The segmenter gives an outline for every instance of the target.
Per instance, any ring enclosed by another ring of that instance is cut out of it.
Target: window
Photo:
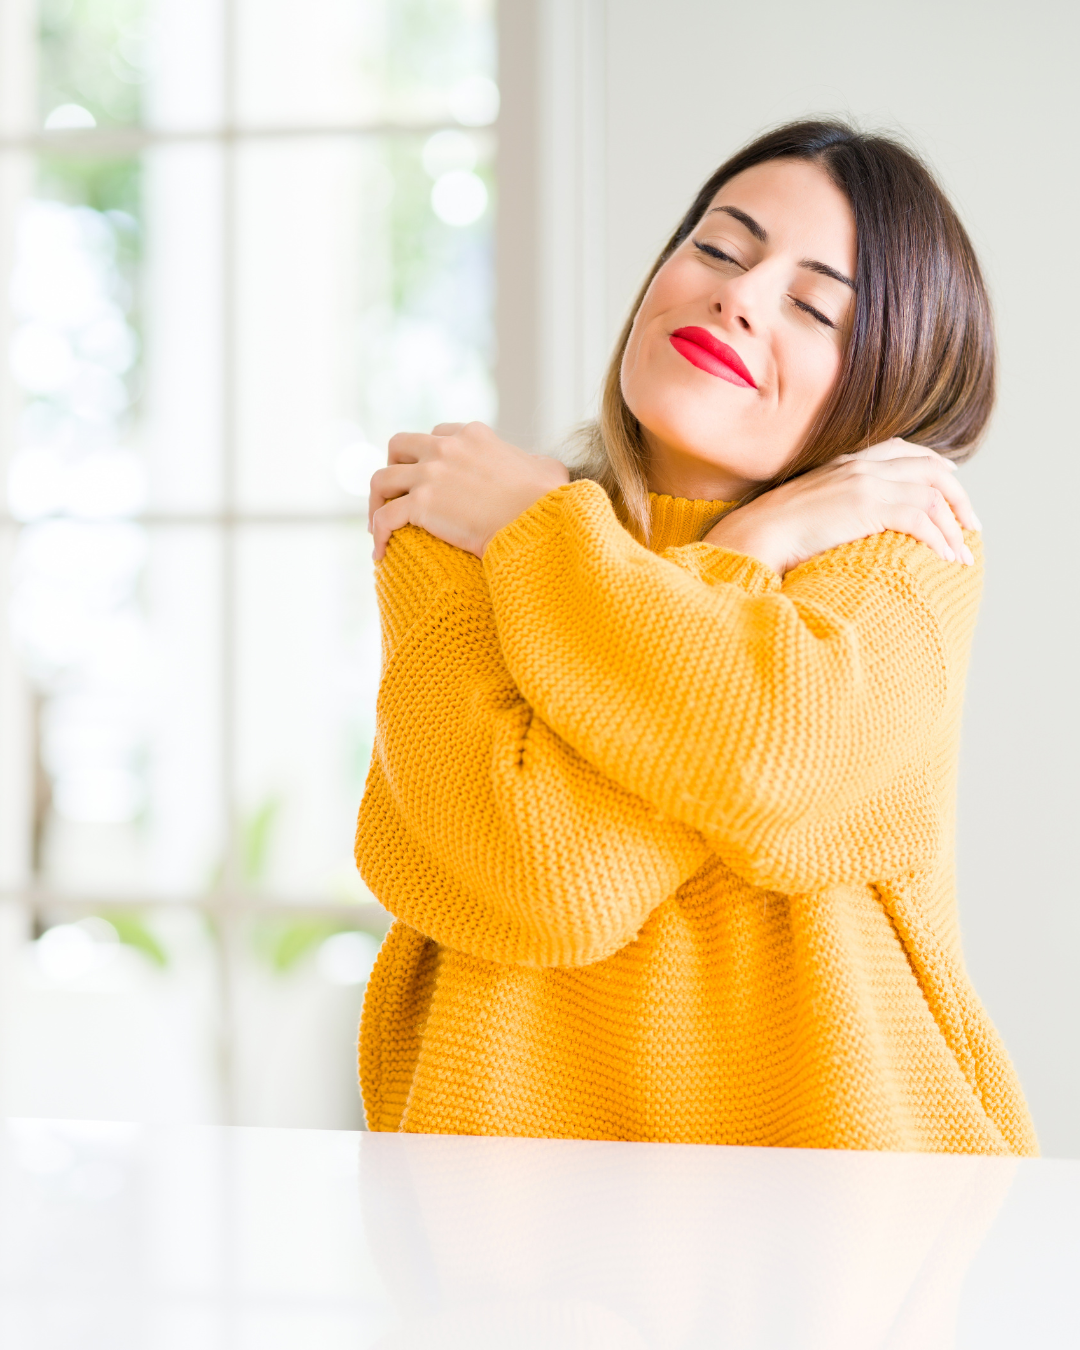
[[[361,988],[386,919],[356,877],[349,848],[371,744],[379,652],[364,495],[392,431],[456,417],[493,419],[494,13],[485,0],[1,0],[4,92],[0,112],[0,260],[9,276],[0,430],[8,493],[0,525],[0,572],[9,620],[0,643],[0,874],[5,900],[0,969],[13,1035],[1,1060],[7,1109],[13,1113],[358,1125],[353,1064]]]

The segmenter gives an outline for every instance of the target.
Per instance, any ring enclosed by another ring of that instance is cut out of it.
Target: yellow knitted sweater
[[[887,532],[820,554],[781,578],[754,558],[695,541],[718,504],[654,497],[652,547],[636,543],[597,484],[585,480],[554,490],[497,535],[481,561],[412,527],[395,533],[377,579],[385,648],[375,751],[357,826],[357,863],[371,890],[396,917],[367,988],[360,1040],[360,1073],[368,1124],[373,1130],[987,1153],[1034,1153],[1034,1132],[1011,1064],[963,969],[954,896],[953,839],[957,749],[964,676],[981,583],[980,539],[967,535],[979,566],[949,565],[908,536]]]

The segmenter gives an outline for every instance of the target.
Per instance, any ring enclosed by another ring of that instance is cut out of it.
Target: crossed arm
[[[441,942],[497,960],[586,965],[626,945],[650,913],[714,852],[753,884],[796,894],[838,881],[887,876],[932,857],[938,838],[938,805],[925,780],[924,744],[963,655],[950,628],[958,585],[975,595],[978,569],[953,569],[906,535],[878,534],[806,564],[784,578],[748,555],[702,543],[655,556],[629,538],[596,485],[581,483],[551,491],[496,536],[479,560],[415,528],[398,533],[378,574],[388,636],[376,751],[358,830],[357,857],[369,885],[397,916]],[[901,801],[911,823],[902,838],[874,828]],[[661,620],[643,644],[641,607]]]

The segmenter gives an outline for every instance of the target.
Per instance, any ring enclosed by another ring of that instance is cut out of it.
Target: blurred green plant
[[[262,915],[255,918],[245,927],[251,952],[277,975],[286,975],[327,938],[344,931],[364,931],[381,940],[387,926],[376,920],[369,924],[357,920],[359,916],[350,912],[351,901],[344,900],[340,919],[323,915],[306,917]],[[267,797],[249,814],[243,817],[240,824],[239,856],[242,884],[255,888],[266,876],[276,831],[280,824],[283,802],[281,795],[274,794]],[[219,926],[212,917],[207,919],[208,925],[216,940],[220,940]],[[224,874],[224,865],[220,863],[214,872],[213,882],[219,885]],[[358,747],[358,754],[366,757],[368,747]]]
[[[82,157],[47,154],[40,157],[38,170],[39,190],[43,197],[76,205],[87,205],[100,212],[121,211],[136,221],[140,210],[141,175],[141,161],[134,157],[111,158],[91,156]],[[118,259],[137,261],[138,231],[118,231]]]
[[[351,931],[372,932],[374,936],[381,938],[381,933],[361,926],[344,914],[341,920],[322,917],[307,919],[261,917],[251,924],[251,942],[254,953],[278,975],[283,975],[294,969],[301,960],[328,938],[340,932]]]
[[[490,250],[490,211],[467,227],[448,227],[436,218],[431,208],[432,180],[420,162],[424,139],[401,136],[387,139],[383,147],[384,161],[394,183],[394,192],[389,204],[390,300],[395,313],[443,315],[448,298],[446,288],[458,280],[474,285],[484,270],[469,266],[469,256]],[[476,169],[493,199],[495,186],[490,163],[478,163]],[[485,297],[471,304],[467,295],[455,295],[457,305],[485,313]]]
[[[379,71],[391,100],[405,102],[411,94],[425,95],[427,89],[451,86],[460,78],[477,73],[493,74],[495,69],[494,30],[491,0],[389,0],[384,9],[385,41]]]
[[[141,87],[147,77],[148,39],[145,16],[145,0],[39,0],[39,83],[41,116],[45,118],[54,108],[71,102],[87,109],[99,123],[124,125],[139,122],[142,105]]]
[[[265,799],[255,811],[241,822],[240,833],[240,863],[242,880],[248,884],[255,884],[264,879],[275,828],[279,821],[282,803],[280,796],[274,795]]]
[[[115,930],[121,942],[140,951],[156,965],[164,970],[169,964],[168,953],[140,915],[124,910],[114,911],[104,911],[101,915]]]
[[[272,847],[275,830],[279,822],[282,805],[281,795],[273,794],[264,799],[252,812],[241,816],[238,827],[238,851],[239,881],[242,886],[255,887],[265,879]],[[215,890],[223,884],[226,873],[225,859],[221,858],[212,869],[209,878],[209,890]]]
[[[74,207],[85,206],[101,214],[108,229],[103,237],[110,240],[108,258],[102,262],[116,278],[113,296],[124,313],[124,318],[140,339],[139,355],[123,377],[131,403],[122,421],[128,426],[138,418],[143,369],[141,350],[142,328],[140,269],[143,247],[143,234],[141,223],[142,162],[139,157],[109,158],[63,156],[43,153],[37,161],[37,195],[42,199],[61,202]]]
[[[421,162],[424,135],[385,137],[379,151],[394,188],[387,205],[389,301],[394,314],[451,322],[456,340],[487,352],[490,347],[489,265],[492,211],[465,228],[449,227],[436,219],[430,201],[432,182]],[[38,0],[40,109],[43,118],[60,105],[73,102],[87,109],[101,125],[131,125],[140,122],[152,40],[146,0]],[[449,90],[464,76],[496,72],[491,0],[377,0],[365,7],[382,27],[383,39],[369,69],[357,70],[357,78],[371,78],[404,114],[413,98],[426,107],[431,89]],[[39,158],[40,195],[112,215],[119,267],[127,287],[126,315],[137,333],[140,329],[139,261],[142,244],[142,160],[48,155]],[[286,973],[327,936],[365,926],[349,913],[349,900],[342,900],[342,919],[260,919],[249,927],[253,948],[276,972]],[[254,889],[266,880],[283,811],[282,798],[271,795],[240,822],[237,882]],[[169,955],[140,918],[126,914],[108,917],[123,940],[163,965]],[[347,747],[347,772],[362,786],[370,754],[370,739],[361,731]],[[488,148],[476,168],[493,194]],[[135,406],[139,384],[139,363],[127,376]],[[213,869],[212,885],[222,884],[224,864]],[[481,147],[493,143],[489,133],[478,133]],[[381,937],[383,927],[376,921],[370,931]]]

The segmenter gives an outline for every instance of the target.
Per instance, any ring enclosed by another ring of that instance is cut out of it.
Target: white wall
[[[640,278],[703,179],[738,145],[772,123],[814,113],[843,113],[867,125],[905,132],[937,168],[974,237],[995,295],[1001,351],[1001,396],[992,434],[963,477],[986,528],[987,584],[969,685],[960,788],[960,900],[967,955],[974,981],[1017,1062],[1047,1155],[1080,1156],[1080,910],[1077,879],[1077,603],[1071,565],[1080,474],[1074,393],[1080,360],[1080,272],[1076,265],[1080,93],[1075,75],[1080,8],[1066,0],[910,0],[884,4],[861,0],[757,0],[753,5],[690,0],[535,0],[542,174],[538,181],[542,225],[534,294],[543,332],[533,396],[539,435],[552,432],[552,405],[562,426],[585,413],[595,388],[557,384],[560,354],[573,348],[589,370],[598,372]],[[565,291],[568,257],[584,282]],[[504,95],[514,102],[513,71],[503,70]],[[522,421],[520,397],[506,422]],[[517,25],[530,6],[516,0]],[[589,321],[599,303],[604,322]]]

